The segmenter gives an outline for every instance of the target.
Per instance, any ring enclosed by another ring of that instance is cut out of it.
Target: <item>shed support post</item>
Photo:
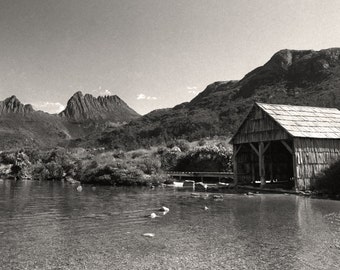
[[[233,146],[233,154],[232,158],[233,164],[234,183],[236,186],[238,183],[238,179],[237,164],[236,157],[241,147],[241,144],[240,146],[234,145]]]
[[[298,188],[297,177],[297,169],[296,167],[297,165],[295,153],[294,140],[291,148],[288,144],[288,143],[282,140],[281,142],[292,155],[293,171],[293,175],[295,187],[296,190],[300,189]]]
[[[251,153],[251,164],[252,178],[252,182],[255,182],[255,162],[254,153]]]
[[[297,191],[299,189],[297,179],[297,162],[295,152],[295,144],[293,140],[293,149],[292,153],[293,169],[293,174],[294,180],[295,190]]]
[[[261,142],[259,144],[259,174],[261,183],[261,187],[263,187],[265,184],[265,173],[264,156],[264,144],[265,143]]]

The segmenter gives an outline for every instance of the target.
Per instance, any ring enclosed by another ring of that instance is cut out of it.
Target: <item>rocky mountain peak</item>
[[[101,120],[108,120],[112,121],[119,122],[129,121],[140,116],[132,109],[122,100],[118,96],[114,95],[110,96],[100,96],[96,98],[90,94],[83,95],[82,91],[78,91],[70,98],[64,111],[62,111],[59,115],[74,121]]]
[[[76,94],[75,92],[71,98],[73,97],[76,98],[80,98],[84,96],[82,92],[83,91],[77,91]]]
[[[271,85],[280,83],[280,82],[289,86],[289,88],[296,87],[306,87],[306,84],[310,85],[318,84],[333,74],[335,69],[340,66],[340,48],[332,48],[318,51],[310,50],[281,50],[274,54],[268,62],[245,75],[245,77],[239,82],[240,88],[239,92],[237,96],[240,97],[247,98],[253,95],[259,86]]]
[[[29,104],[26,104],[26,105],[20,102],[18,98],[14,95],[12,95],[12,96],[2,101],[0,101],[0,115],[4,114],[13,113],[25,114],[34,112],[34,111],[33,107]]]

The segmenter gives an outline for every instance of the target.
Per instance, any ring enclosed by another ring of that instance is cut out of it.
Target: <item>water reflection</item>
[[[181,269],[337,269],[340,261],[340,247],[339,243],[340,221],[339,209],[340,202],[336,201],[316,200],[288,195],[260,195],[250,196],[225,194],[223,200],[215,200],[210,197],[191,197],[190,192],[180,192],[173,189],[154,189],[98,187],[95,189],[85,186],[82,192],[77,192],[73,186],[56,182],[20,182],[0,181],[0,268],[5,269]],[[166,215],[162,215],[157,210],[163,205],[171,209]],[[144,217],[154,212],[160,216],[153,219]],[[142,237],[146,233],[156,234],[151,238]]]

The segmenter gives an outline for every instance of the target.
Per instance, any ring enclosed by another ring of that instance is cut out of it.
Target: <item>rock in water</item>
[[[203,182],[199,182],[195,184],[195,190],[198,191],[206,191],[207,187],[207,184],[204,184]]]
[[[78,181],[69,176],[68,176],[65,178],[66,182],[67,182],[73,185],[80,185],[80,181]]]
[[[191,180],[185,180],[183,184],[183,187],[189,187],[193,188],[195,184],[195,181]]]
[[[80,184],[77,188],[77,191],[80,192],[83,190],[82,186]]]
[[[164,206],[163,206],[158,210],[164,212],[169,212],[170,210],[170,209]]]
[[[151,213],[150,215],[150,219],[151,217],[152,219],[157,217],[158,216],[154,213]]]
[[[153,233],[144,233],[143,236],[146,237],[150,237],[151,238],[155,236],[155,234]]]

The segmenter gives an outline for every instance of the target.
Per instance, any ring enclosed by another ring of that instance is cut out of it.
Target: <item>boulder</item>
[[[183,184],[183,187],[189,187],[193,188],[195,185],[195,181],[191,180],[185,180]]]
[[[195,185],[195,191],[206,191],[207,189],[207,184],[205,184],[202,182],[197,182]]]
[[[146,237],[150,237],[151,238],[155,236],[155,234],[153,233],[144,233],[143,236]]]
[[[162,206],[159,210],[159,211],[166,212],[170,211],[170,209],[164,206]]]
[[[66,182],[67,182],[73,185],[80,185],[80,181],[78,181],[69,176],[68,176],[65,178]]]

